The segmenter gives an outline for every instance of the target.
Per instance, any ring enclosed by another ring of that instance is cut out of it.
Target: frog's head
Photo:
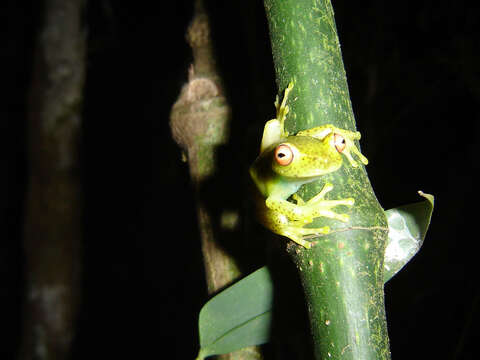
[[[308,136],[292,136],[288,137],[274,148],[272,159],[272,168],[274,172],[284,177],[297,179],[304,178],[313,178],[327,174],[338,170],[342,164],[342,156],[341,154],[345,147],[345,140],[340,134],[331,133],[321,139],[315,138]]]

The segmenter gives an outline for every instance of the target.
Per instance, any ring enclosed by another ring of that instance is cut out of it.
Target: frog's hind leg
[[[311,247],[311,243],[309,241],[305,240],[304,240],[302,235],[298,233],[299,228],[295,228],[291,230],[285,229],[282,235],[287,237],[299,245],[304,247],[308,249]]]
[[[286,236],[298,244],[307,248],[311,248],[311,242],[304,240],[304,236],[312,236],[326,234],[330,233],[330,227],[326,226],[317,228],[308,228],[300,227],[293,225],[292,226],[288,226],[282,231],[282,235]]]

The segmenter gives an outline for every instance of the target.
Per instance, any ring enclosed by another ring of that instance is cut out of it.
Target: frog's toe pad
[[[288,238],[289,238],[297,244],[306,248],[306,249],[310,249],[310,248],[312,244],[308,241],[301,238],[303,237],[293,236],[288,236]]]

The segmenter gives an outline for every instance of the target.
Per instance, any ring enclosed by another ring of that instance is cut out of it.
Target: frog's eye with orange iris
[[[342,136],[338,134],[334,134],[334,143],[336,150],[340,153],[342,153],[346,146],[346,142],[343,136]]]
[[[278,164],[282,166],[286,166],[290,164],[293,160],[294,155],[292,150],[289,145],[284,144],[280,144],[280,145],[276,147],[274,154],[275,159]]]

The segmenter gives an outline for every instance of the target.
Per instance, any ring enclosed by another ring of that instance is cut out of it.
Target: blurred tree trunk
[[[76,314],[78,305],[81,265],[81,192],[78,154],[81,124],[82,95],[85,76],[85,48],[86,40],[82,19],[85,4],[84,0],[44,0],[43,19],[36,41],[33,75],[31,87],[28,131],[29,139],[28,190],[26,199],[24,232],[25,270],[26,282],[24,312],[24,327],[20,359],[66,359],[70,357],[70,349],[74,335]]]

